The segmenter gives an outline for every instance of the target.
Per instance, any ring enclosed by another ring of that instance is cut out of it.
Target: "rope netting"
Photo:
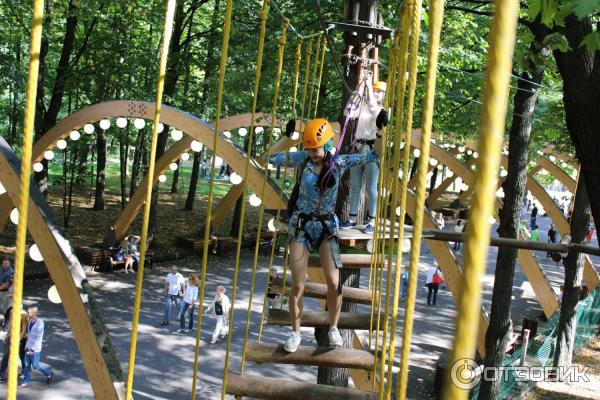
[[[553,365],[553,359],[557,341],[560,312],[556,312],[529,342],[527,347],[524,365],[531,367],[549,367]],[[592,294],[578,303],[576,308],[575,317],[576,322],[574,354],[584,348],[592,340],[598,336],[600,325],[600,288],[595,290]],[[525,350],[521,345],[510,357],[506,357],[503,364],[504,371],[500,384],[498,400],[515,398],[533,390],[535,386],[535,381],[525,381],[521,379],[513,367],[519,366],[522,355]],[[471,391],[470,399],[475,400],[479,395],[479,384]]]

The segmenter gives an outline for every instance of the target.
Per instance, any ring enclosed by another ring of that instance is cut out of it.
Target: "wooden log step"
[[[343,300],[348,302],[364,304],[371,304],[372,291],[364,289],[348,287],[343,287]],[[326,284],[311,282],[305,282],[304,291],[304,296],[325,299],[327,295],[327,288]],[[273,289],[281,291],[283,285],[283,281],[281,278],[277,278],[272,285]],[[292,282],[291,280],[287,280],[286,285],[286,295],[289,295],[290,289]]]
[[[371,315],[368,313],[356,313],[342,312],[338,324],[338,328],[343,329],[348,329],[369,330]],[[324,311],[304,310],[301,319],[301,326],[306,327],[325,327],[329,326],[329,316],[328,312]],[[268,323],[274,325],[288,326],[291,325],[289,313],[290,312],[282,310],[272,309],[269,312],[269,318]],[[373,320],[375,325],[377,316],[375,313]]]
[[[371,254],[341,254],[341,258],[343,266],[349,268],[369,268],[371,265]],[[320,268],[321,266],[320,258],[318,254],[312,254],[309,256],[308,267],[316,268],[316,267]],[[380,260],[379,264],[383,263]]]
[[[235,374],[230,372],[228,376],[228,382],[226,390],[227,394],[238,396],[251,397],[269,400],[334,400],[338,399],[342,400],[375,400],[377,397],[377,393],[339,387],[307,383],[281,379],[277,379]]]
[[[246,351],[247,359],[259,363],[273,363],[290,364],[309,365],[369,370],[373,369],[374,361],[374,356],[368,351],[344,348],[324,348],[312,346],[299,346],[297,351],[293,353],[286,352],[281,344],[267,344],[253,341],[249,343]]]

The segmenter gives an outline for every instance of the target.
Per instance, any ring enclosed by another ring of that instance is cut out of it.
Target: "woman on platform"
[[[381,144],[379,139],[374,145],[374,150],[367,153],[332,156],[334,131],[330,123],[324,119],[314,119],[307,124],[303,133],[303,141],[306,151],[276,154],[270,158],[270,163],[276,166],[289,165],[300,168],[297,185],[292,192],[288,209],[291,215],[288,227],[289,255],[293,281],[289,301],[289,308],[292,327],[292,332],[284,345],[286,352],[295,352],[301,343],[300,323],[303,306],[303,296],[309,253],[314,250],[319,253],[322,267],[324,271],[328,288],[327,305],[330,321],[329,337],[330,346],[343,346],[343,340],[337,328],[342,302],[342,295],[338,268],[342,267],[337,243],[338,217],[334,214],[340,176],[349,168],[378,162]],[[286,134],[289,138],[294,131],[295,121],[289,121],[286,127]]]

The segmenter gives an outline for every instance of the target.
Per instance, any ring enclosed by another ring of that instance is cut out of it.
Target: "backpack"
[[[297,208],[297,203],[299,195],[299,188],[303,173],[308,161],[308,158],[306,158],[301,165],[299,174],[297,177],[295,185],[292,190],[288,203],[287,208],[287,213],[289,219],[292,215]]]

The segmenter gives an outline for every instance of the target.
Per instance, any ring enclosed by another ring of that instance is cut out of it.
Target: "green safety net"
[[[528,342],[524,366],[547,367],[552,366],[558,332],[559,312],[557,312],[545,324],[538,329],[538,333]],[[575,353],[598,335],[600,326],[600,288],[597,288],[592,294],[579,301],[576,311]],[[510,368],[518,366],[524,349],[521,345],[512,355],[505,358],[503,366],[508,368],[504,370],[501,380],[498,400],[518,398],[534,388],[536,382],[519,379],[515,371]],[[479,384],[471,392],[471,399],[476,400],[478,396]]]

